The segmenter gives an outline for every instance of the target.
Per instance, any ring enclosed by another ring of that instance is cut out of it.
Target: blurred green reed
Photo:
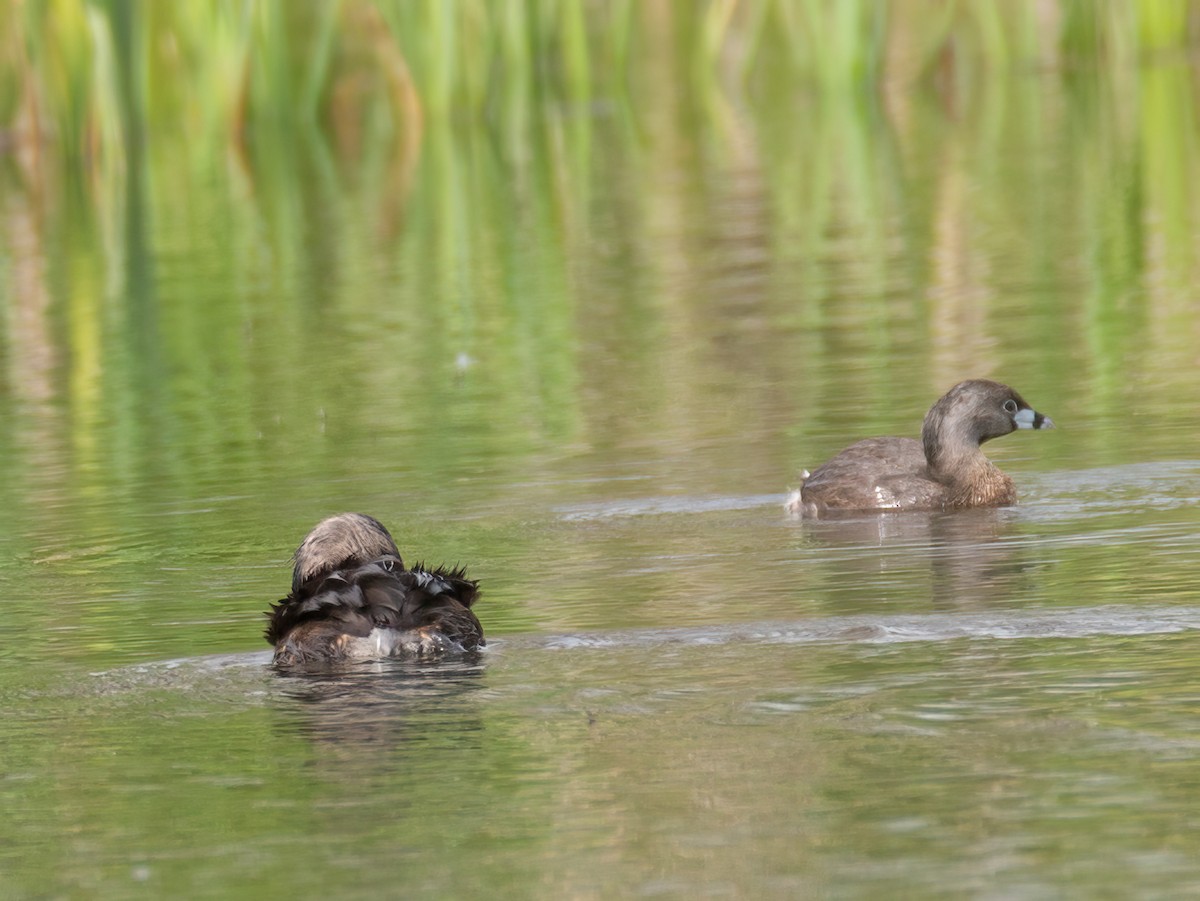
[[[677,74],[693,84],[737,93],[757,90],[768,72],[781,64],[817,92],[910,85],[929,78],[975,79],[993,70],[1036,66],[1118,68],[1151,55],[1188,49],[1200,4],[1192,0],[1009,0],[1005,3],[944,0],[647,0],[451,0],[335,0],[299,3],[288,0],[213,0],[191,3],[156,3],[140,0],[23,0],[0,9],[0,124],[9,143],[45,141],[65,155],[98,157],[121,139],[122,100],[137,97],[139,108],[127,111],[148,123],[183,127],[194,140],[228,142],[262,127],[328,122],[343,137],[382,116],[392,129],[421,129],[427,119],[520,116],[522,106],[550,101],[585,105],[599,96],[626,98],[646,57],[664,55],[687,62]],[[126,75],[145,85],[144,96],[121,82]]]

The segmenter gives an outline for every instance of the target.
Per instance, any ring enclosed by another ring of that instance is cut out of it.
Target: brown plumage
[[[284,665],[388,657],[434,659],[447,654],[473,652],[485,645],[481,625],[471,609],[478,595],[478,583],[466,578],[463,569],[428,568],[418,565],[406,570],[390,533],[378,520],[364,514],[348,513],[324,519],[311,530],[296,551],[291,593],[270,609],[265,639],[275,647],[274,662]]]
[[[1021,428],[1053,428],[1053,422],[1030,407],[1018,393],[1005,384],[979,379],[958,383],[932,406],[924,420],[921,442],[908,438],[869,438],[853,444],[806,477],[800,490],[788,500],[788,511],[818,517],[830,511],[925,511],[1013,505],[1018,498],[1013,480],[989,461],[980,448],[981,443]]]

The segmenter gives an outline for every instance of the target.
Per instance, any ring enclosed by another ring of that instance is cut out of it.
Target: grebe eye
[[[1015,415],[1018,411],[1018,405],[1014,400],[1008,399],[1003,404],[1004,411],[1011,415]]]

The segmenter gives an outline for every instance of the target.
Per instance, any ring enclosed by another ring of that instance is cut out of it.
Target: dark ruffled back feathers
[[[360,514],[342,514],[319,523],[297,550],[292,593],[271,606],[265,639],[276,648],[276,662],[326,661],[365,656],[436,656],[447,651],[475,651],[485,645],[482,628],[471,608],[478,596],[478,582],[468,579],[463,568],[429,568],[419,565],[406,570],[390,536],[378,521]],[[375,630],[387,630],[387,640],[377,653],[370,652]],[[361,559],[364,548],[379,551],[373,559]],[[331,561],[326,553],[332,551],[344,556]]]
[[[463,569],[436,568],[431,570],[419,566],[403,571],[392,557],[330,573],[309,592],[288,596],[272,606],[265,636],[268,643],[277,644],[289,631],[304,623],[317,619],[337,622],[350,634],[364,637],[374,628],[415,629],[436,623],[448,614],[461,613],[477,634],[482,632],[470,608],[478,597],[478,582],[466,578]]]

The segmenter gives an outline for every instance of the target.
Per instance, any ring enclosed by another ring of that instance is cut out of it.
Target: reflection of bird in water
[[[272,606],[265,637],[275,648],[274,663],[286,665],[397,657],[422,660],[436,659],[449,654],[470,654],[485,646],[481,625],[470,608],[478,596],[478,583],[467,578],[462,569],[426,568],[418,565],[406,570],[391,535],[380,522],[364,514],[348,513],[327,518],[314,526],[296,551],[292,587],[288,596]]]
[[[828,511],[927,511],[1006,506],[1017,502],[1014,480],[991,463],[981,450],[981,443],[1019,429],[1053,429],[1053,421],[1034,410],[1013,388],[993,381],[978,379],[960,382],[935,403],[924,418],[921,441],[909,438],[868,438],[855,443],[805,477],[801,488],[787,500],[787,511],[811,517],[825,516]]]
[[[1020,590],[1022,576],[1036,568],[1037,560],[1031,560],[1025,543],[1007,540],[1018,518],[1012,510],[988,508],[953,513],[916,513],[900,516],[859,515],[804,521],[805,542],[849,552],[836,555],[839,577],[872,580],[889,573],[888,587],[893,591],[900,585],[895,578],[901,571],[917,575],[919,585],[925,572],[929,574],[931,599],[935,607],[961,609],[978,607],[989,608],[1007,600]]]
[[[344,787],[347,809],[395,813],[396,807],[433,805],[439,795],[445,801],[446,783],[436,777],[445,772],[451,754],[459,760],[477,757],[488,746],[478,691],[483,687],[483,666],[477,661],[448,660],[432,665],[393,659],[384,661],[355,661],[332,669],[286,668],[278,670],[272,691],[273,729],[288,747],[297,743],[304,748],[305,778]]]
[[[408,661],[390,660],[386,661],[358,661],[333,669],[284,669],[279,685],[284,696],[295,703],[280,708],[281,724],[340,758],[360,760],[362,769],[369,771],[388,761],[372,759],[380,747],[399,750],[408,742],[430,742],[435,735],[448,735],[457,748],[472,745],[471,736],[480,736],[483,730],[475,694],[483,685],[484,668],[479,661],[447,660],[435,666]]]

